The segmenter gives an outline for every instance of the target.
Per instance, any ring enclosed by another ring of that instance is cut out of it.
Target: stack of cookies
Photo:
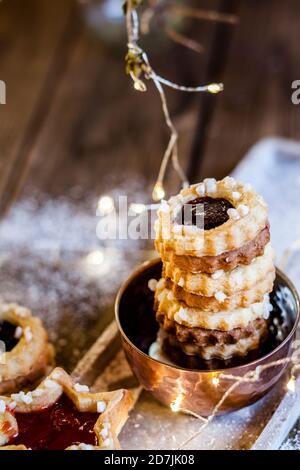
[[[270,241],[270,237],[267,206],[262,197],[255,193],[250,185],[243,185],[237,182],[231,177],[227,177],[220,181],[210,178],[201,183],[182,190],[178,195],[171,198],[168,202],[163,201],[158,213],[158,219],[155,226],[156,238],[155,244],[163,263],[162,279],[157,283],[155,291],[155,308],[164,350],[170,357],[183,365],[194,367],[205,362],[209,364],[215,359],[226,363],[233,358],[246,358],[251,351],[257,351],[266,338],[268,331],[268,317],[272,309],[268,295],[272,290],[275,277],[274,256]]]

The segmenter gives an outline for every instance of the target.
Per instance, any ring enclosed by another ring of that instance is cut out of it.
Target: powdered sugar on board
[[[281,449],[282,450],[300,450],[300,423],[299,421],[294,431],[292,431],[289,437],[282,446]]]
[[[121,283],[135,266],[150,255],[142,250],[143,246],[138,240],[103,241],[97,240],[96,229],[99,217],[95,216],[98,198],[91,195],[83,204],[68,198],[50,199],[39,195],[35,197],[27,197],[16,204],[0,224],[0,295],[3,300],[17,302],[31,308],[35,314],[42,318],[57,351],[57,363],[64,366],[71,371],[85,351],[90,347],[113,317],[112,307],[115,295]],[[123,189],[120,188],[110,195],[114,198]],[[138,192],[136,197],[140,199]]]

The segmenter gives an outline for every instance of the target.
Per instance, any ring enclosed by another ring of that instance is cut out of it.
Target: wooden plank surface
[[[197,178],[213,175],[218,178],[228,174],[235,166],[249,148],[259,139],[265,136],[275,135],[300,139],[300,106],[294,106],[291,101],[291,84],[299,75],[300,62],[298,41],[299,31],[300,3],[296,0],[289,0],[284,2],[277,0],[265,2],[255,0],[241,2],[239,10],[239,24],[236,28],[230,50],[224,78],[225,90],[219,98],[213,120],[207,135],[205,150],[204,163],[197,173]]]
[[[24,22],[29,44],[34,43],[37,50],[35,83],[31,75],[26,83],[21,80],[20,75],[26,60],[30,71],[35,67],[34,57],[24,54],[21,64],[16,61],[17,53],[13,51],[12,57],[14,86],[26,97],[26,102],[21,102],[17,96],[9,107],[1,109],[5,121],[14,123],[10,136],[16,136],[16,150],[3,146],[3,163],[1,203],[3,211],[8,205],[12,197],[24,187],[30,190],[31,187],[53,195],[66,194],[71,187],[80,185],[83,190],[106,190],[119,183],[134,179],[142,181],[142,186],[150,185],[154,182],[168,137],[168,132],[164,123],[158,95],[150,83],[148,93],[140,94],[133,91],[132,84],[124,72],[125,37],[123,46],[116,51],[94,37],[75,14],[75,2],[40,2],[27,0],[28,18]],[[198,22],[191,27],[205,47],[204,53],[200,56],[178,45],[170,44],[163,38],[163,50],[157,47],[157,43],[149,43],[149,53],[156,69],[163,75],[178,82],[192,85],[203,82],[215,25],[210,22]],[[190,95],[167,91],[170,108],[180,134],[180,149],[183,166],[187,165],[197,109]],[[3,19],[11,14],[13,21],[7,31],[13,32],[22,10],[17,0],[12,0],[11,8],[2,12]],[[31,104],[27,114],[14,121],[17,105],[27,108],[27,102]],[[219,0],[212,2],[204,1],[203,6],[218,7]],[[178,179],[171,175],[169,187],[177,187]],[[30,17],[39,18],[39,29],[30,23]],[[0,141],[6,137],[0,125]],[[3,75],[9,84],[12,80],[8,74]],[[16,50],[18,50],[20,39],[16,38]],[[61,12],[55,7],[56,3],[60,4]]]
[[[22,172],[30,155],[31,145],[42,124],[45,115],[63,68],[65,47],[67,47],[71,31],[75,25],[71,20],[73,12],[73,4],[72,0],[49,2],[45,0],[31,0],[26,2],[20,0],[1,1],[0,8],[0,68],[1,80],[5,80],[7,91],[7,103],[0,108],[0,210],[4,209],[15,192],[20,182]]]

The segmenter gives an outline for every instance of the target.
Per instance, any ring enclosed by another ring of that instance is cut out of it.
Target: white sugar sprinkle
[[[26,404],[28,404],[32,403],[33,400],[31,392],[25,393],[22,390],[21,392],[14,394],[11,395],[11,397],[14,401],[18,402],[22,402]]]
[[[44,386],[49,389],[59,388],[59,384],[55,381],[51,379],[46,379],[44,382]]]
[[[227,297],[225,293],[221,292],[216,292],[215,295],[216,300],[219,302],[223,302]]]
[[[212,178],[208,178],[204,180],[205,185],[207,194],[208,193],[212,193],[216,192],[217,188],[217,186],[216,179]]]
[[[105,411],[106,407],[106,403],[103,401],[98,401],[97,404],[97,412],[99,413],[103,413]]]
[[[196,191],[199,196],[204,196],[205,194],[205,187],[204,183],[200,183],[196,188]]]
[[[218,270],[216,271],[211,275],[212,279],[216,280],[220,278],[224,273],[224,271],[222,270]]]
[[[20,339],[23,333],[23,330],[21,326],[18,326],[15,331],[14,337],[17,339]]]
[[[15,309],[15,313],[20,317],[22,318],[26,318],[30,316],[30,311],[26,308],[21,306],[17,306]]]
[[[92,445],[88,444],[80,443],[78,446],[79,449],[82,450],[94,450],[94,447]]]
[[[232,198],[235,200],[239,200],[241,196],[241,193],[237,191],[233,191],[232,194]]]
[[[181,287],[185,286],[184,285],[184,279],[185,278],[181,277],[180,278],[178,281],[178,285]]]
[[[230,219],[235,220],[239,220],[240,216],[237,210],[233,208],[229,208],[231,209],[228,209],[227,213],[230,218]]]
[[[226,186],[231,187],[235,186],[236,184],[236,180],[232,177],[228,176],[224,178],[223,181],[224,182]]]
[[[155,279],[150,279],[148,282],[148,287],[153,293],[156,289],[157,285],[157,280]]]
[[[77,382],[74,386],[74,389],[78,392],[89,392],[89,387],[85,385],[82,385],[78,383]]]
[[[3,414],[6,410],[6,402],[5,404],[4,400],[0,400],[0,414]]]
[[[246,216],[249,212],[249,207],[243,204],[240,204],[237,208],[237,210],[240,216]]]
[[[30,342],[32,340],[33,336],[32,332],[29,326],[25,327],[24,331],[24,335],[27,342]]]

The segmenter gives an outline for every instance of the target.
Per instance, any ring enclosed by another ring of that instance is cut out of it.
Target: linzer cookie
[[[16,304],[3,304],[0,305],[0,340],[4,348],[0,355],[0,394],[11,393],[31,385],[38,379],[45,375],[53,365],[54,361],[54,349],[48,340],[48,336],[39,318],[32,316],[31,311],[26,308]]]
[[[158,219],[155,226],[156,236],[155,244],[163,263],[162,279],[155,285],[150,282],[150,287],[155,287],[155,303],[156,317],[160,327],[160,335],[167,351],[174,350],[173,359],[179,353],[196,360],[180,362],[197,363],[198,359],[209,361],[216,359],[227,361],[231,358],[247,356],[249,352],[257,350],[268,335],[268,318],[272,308],[268,295],[272,290],[275,277],[274,253],[270,243],[270,236],[267,205],[261,196],[256,193],[250,185],[242,185],[229,176],[220,181],[211,178],[185,189],[168,201],[163,201],[158,212]]]
[[[133,396],[129,391],[122,389],[110,392],[96,393],[91,393],[86,385],[75,383],[69,375],[61,368],[56,368],[51,373],[33,392],[21,392],[7,396],[0,396],[0,450],[108,450],[121,448],[117,437],[127,419],[130,410],[133,404]]]

